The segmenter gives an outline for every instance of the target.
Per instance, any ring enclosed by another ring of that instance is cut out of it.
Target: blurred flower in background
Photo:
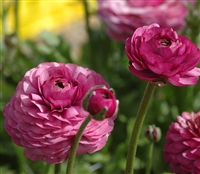
[[[183,112],[181,116],[178,116],[178,121],[176,122],[172,122],[170,126],[166,135],[166,142],[164,148],[164,158],[170,165],[171,171],[176,173],[177,174],[200,174],[200,111],[196,113],[192,112],[193,113]]]
[[[40,0],[35,1],[18,1],[18,9],[17,13],[19,21],[18,27],[19,29],[19,36],[22,38],[32,38],[36,36],[43,30],[56,31],[60,31],[60,29],[66,26],[71,24],[75,21],[84,18],[84,9],[83,4],[80,0],[52,1]],[[15,19],[16,15],[14,5],[15,5],[14,1],[3,1],[3,8],[6,12],[8,16],[7,15],[7,20],[4,24],[4,29],[7,34],[13,33],[15,25]],[[96,9],[96,1],[88,1],[91,12]]]
[[[6,1],[2,2],[3,8],[1,21],[3,25],[0,31],[6,38],[6,42],[11,42],[11,39],[13,39],[15,43],[16,38],[11,38],[16,31],[17,33],[18,37],[22,39],[38,39],[38,35],[40,35],[45,31],[52,32],[56,34],[61,34],[62,36],[70,45],[72,47],[70,51],[74,58],[78,58],[81,53],[81,45],[87,41],[87,33],[85,30],[85,11],[84,6],[82,1],[78,0],[54,1],[38,0],[36,1]],[[88,9],[90,13],[95,13],[97,6],[97,1],[86,1],[88,5]],[[93,27],[98,21],[93,19]]]
[[[81,124],[88,114],[82,107],[82,102],[83,98],[88,91],[95,86],[100,85],[104,85],[109,88],[109,86],[100,75],[90,69],[81,67],[74,64],[68,64],[52,62],[51,63],[45,62],[30,70],[26,73],[24,77],[18,84],[15,92],[10,101],[4,108],[5,124],[5,129],[12,139],[16,144],[25,148],[25,156],[30,159],[35,161],[40,159],[51,164],[60,163],[64,161],[68,158],[70,149],[73,143],[73,141]],[[101,121],[92,120],[88,125],[84,131],[77,150],[77,155],[85,153],[93,153],[101,149],[105,146],[107,140],[110,133],[113,129],[115,116]]]
[[[133,31],[137,28],[145,25],[149,25],[153,23],[157,23],[163,28],[172,28],[175,30],[183,29],[186,23],[185,18],[188,13],[187,4],[187,1],[181,0],[167,0],[147,1],[143,0],[139,1],[131,0],[118,0],[120,1],[112,0],[98,0],[98,13],[100,18],[105,25],[107,33],[110,37],[116,40],[124,42],[126,38],[132,35]],[[188,2],[194,4],[194,0]]]

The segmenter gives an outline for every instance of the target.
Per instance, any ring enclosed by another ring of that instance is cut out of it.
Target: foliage
[[[124,44],[114,41],[107,37],[103,26],[93,29],[87,26],[89,40],[82,46],[82,53],[79,59],[74,59],[71,53],[71,45],[64,39],[63,35],[56,34],[48,31],[42,31],[38,38],[34,40],[25,39],[20,40],[15,33],[12,35],[4,35],[4,39],[1,42],[1,76],[1,103],[0,107],[1,113],[0,119],[1,151],[0,150],[1,159],[0,172],[5,174],[42,173],[48,174],[53,173],[53,167],[41,161],[34,162],[29,160],[24,157],[22,148],[13,144],[10,138],[4,129],[3,125],[4,117],[2,112],[5,105],[13,94],[16,86],[23,76],[25,72],[43,62],[53,61],[58,62],[73,63],[90,68],[101,74],[115,91],[116,95],[120,102],[118,118],[116,119],[114,129],[105,147],[100,151],[93,154],[86,154],[78,156],[76,159],[74,173],[80,173],[105,174],[109,173],[122,174],[125,168],[127,148],[136,113],[146,85],[146,82],[141,81],[132,75],[128,69],[128,60],[125,53]],[[163,148],[165,140],[165,134],[171,122],[175,120],[177,115],[181,115],[182,111],[197,112],[200,108],[200,82],[194,86],[186,87],[176,87],[169,84],[165,87],[161,88],[157,87],[143,127],[143,133],[140,137],[137,153],[137,157],[135,166],[136,174],[144,173],[145,169],[147,154],[149,143],[145,137],[144,132],[148,125],[153,124],[161,128],[162,134],[162,140],[155,144],[153,160],[153,165],[152,174],[156,174],[166,172],[170,172],[168,164],[163,161]],[[188,24],[183,34],[187,36],[200,47],[200,15],[196,15],[195,10],[191,8],[191,12],[187,20]],[[63,163],[61,171],[65,173],[66,163]],[[196,8],[196,13],[200,7],[200,0]]]

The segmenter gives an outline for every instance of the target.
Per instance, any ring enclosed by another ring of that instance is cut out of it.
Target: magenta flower
[[[154,1],[150,0],[149,1],[143,0],[135,1],[137,0],[98,0],[98,4],[99,6],[98,11],[98,15],[105,25],[108,35],[112,38],[116,40],[124,42],[127,38],[131,36],[136,29],[145,25],[149,25],[153,23],[157,23],[163,28],[172,28],[175,30],[183,29],[186,23],[185,18],[188,13],[188,10],[186,6],[187,2],[183,0],[158,0]],[[187,1],[193,3],[194,5],[194,0]]]
[[[125,46],[126,52],[130,62],[129,69],[133,74],[142,80],[149,81],[156,84],[160,86],[166,85],[167,81],[176,86],[183,86],[196,84],[200,75],[200,68],[196,67],[200,61],[200,51],[195,44],[192,43],[187,37],[183,36],[177,35],[177,33],[170,28],[164,29],[160,28],[158,24],[151,24],[151,25],[138,28],[131,37],[127,38]]]
[[[102,87],[96,87],[89,92],[88,95],[89,95],[87,100],[85,101],[86,103],[86,110],[92,115],[98,114],[101,110],[106,109],[105,118],[109,118],[115,116],[117,112],[118,106],[118,100],[116,99],[114,94],[113,91],[108,89],[104,86]],[[95,117],[94,118],[95,120]]]
[[[166,142],[164,148],[164,158],[170,165],[171,171],[176,173],[177,174],[200,174],[200,111],[197,113],[192,113],[184,112],[183,111],[182,116],[178,116],[178,121],[174,123],[171,123],[171,124],[167,133],[166,138]]]
[[[93,87],[99,85],[103,85],[109,88],[108,84],[104,80],[99,74],[89,69],[78,66],[74,64],[67,64],[51,62],[52,63],[43,63],[27,72],[24,77],[19,83],[13,96],[8,104],[4,108],[5,121],[4,125],[6,130],[16,144],[25,148],[25,156],[33,160],[37,160],[41,159],[48,163],[60,163],[64,161],[68,158],[70,149],[74,138],[83,120],[90,114],[82,108],[82,100],[86,93]],[[88,125],[84,131],[77,150],[77,155],[85,153],[92,153],[99,150],[104,147],[110,133],[113,129],[115,116],[101,121],[92,120]]]

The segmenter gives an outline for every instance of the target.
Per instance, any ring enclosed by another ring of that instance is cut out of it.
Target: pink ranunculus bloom
[[[70,149],[74,138],[83,120],[90,114],[82,108],[82,100],[86,93],[93,87],[99,85],[104,85],[108,88],[110,87],[101,76],[92,70],[78,66],[74,64],[68,64],[51,62],[42,63],[35,68],[29,70],[18,84],[15,92],[9,103],[5,106],[4,110],[5,120],[4,124],[6,130],[16,144],[25,148],[25,156],[32,160],[38,160],[40,159],[51,164],[64,162],[68,158]],[[88,125],[84,131],[77,150],[77,155],[85,153],[92,153],[103,148],[107,140],[109,135],[113,129],[115,116],[101,121],[92,120]]]
[[[129,70],[136,76],[142,80],[148,81],[156,84],[159,86],[164,86],[168,82],[176,86],[184,86],[196,84],[200,75],[200,68],[196,67],[200,61],[200,51],[195,44],[192,43],[187,37],[179,35],[174,31],[170,28],[163,29],[157,24],[151,24],[151,25],[138,28],[131,37],[127,38],[125,45],[126,53],[130,63]]]
[[[105,118],[109,118],[115,116],[117,112],[118,108],[118,101],[115,96],[112,90],[109,89],[104,86],[102,87],[94,87],[94,89],[91,89],[91,90],[88,95],[89,95],[89,97],[87,101],[87,106],[86,110],[92,115],[94,115],[98,114],[101,110],[106,109]],[[94,118],[95,120],[95,117]]]
[[[193,113],[183,112],[182,115],[177,117],[178,121],[176,122],[171,123],[171,124],[168,131],[166,135],[166,142],[164,148],[164,158],[170,165],[171,171],[177,174],[200,174],[200,111],[196,113],[192,112]]]
[[[172,28],[175,30],[183,29],[186,23],[185,18],[188,13],[187,2],[194,3],[195,0],[188,1],[180,0],[148,0],[150,1],[144,0],[98,0],[98,15],[102,21],[105,25],[108,35],[113,39],[124,42],[127,38],[131,36],[136,29],[145,25],[149,25],[153,23],[157,23],[163,28]]]

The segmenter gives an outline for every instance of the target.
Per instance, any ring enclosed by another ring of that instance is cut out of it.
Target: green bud
[[[160,128],[159,128],[154,125],[149,125],[147,130],[145,131],[145,135],[150,141],[151,142],[158,142],[161,138],[161,132]]]

